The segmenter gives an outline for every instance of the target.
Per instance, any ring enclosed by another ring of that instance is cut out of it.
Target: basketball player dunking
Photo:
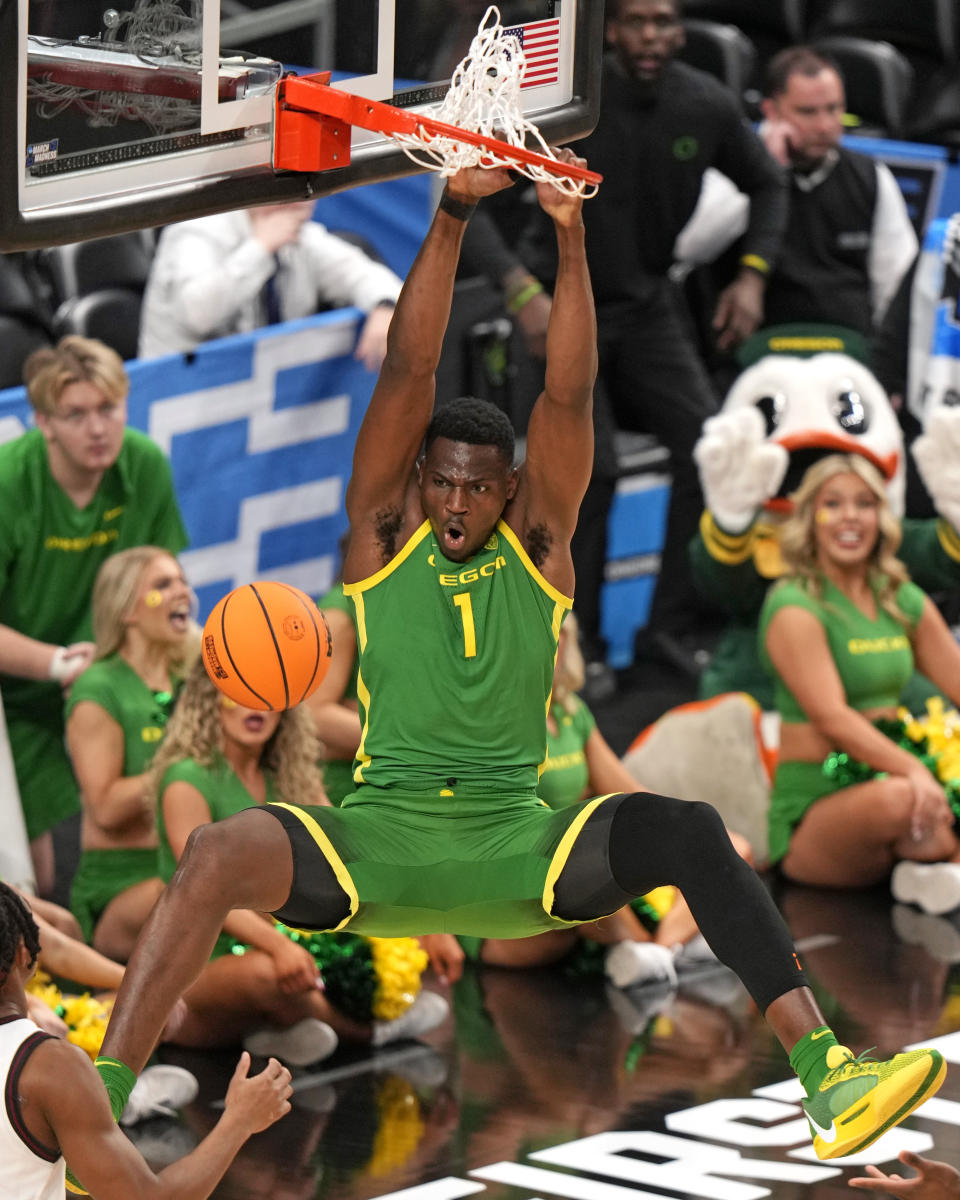
[[[829,1157],[858,1151],[938,1088],[946,1069],[936,1051],[915,1051],[882,1063],[856,1061],[826,1027],[778,913],[761,883],[734,850],[713,807],[645,793],[608,795],[555,813],[538,802],[535,791],[546,742],[546,711],[559,630],[571,602],[574,580],[569,544],[592,463],[592,391],[596,367],[595,326],[580,199],[538,184],[538,201],[556,225],[559,271],[548,333],[545,387],[530,418],[526,462],[513,468],[513,432],[502,413],[482,401],[457,400],[434,415],[434,385],[464,227],[477,201],[511,182],[503,171],[476,169],[452,177],[398,302],[385,361],[357,442],[347,505],[352,529],[344,583],[356,606],[360,664],[358,687],[364,731],[354,770],[355,791],[339,809],[267,805],[195,831],[176,876],[154,910],[130,964],[105,1040],[101,1072],[118,1111],[175,1001],[202,968],[228,911],[236,907],[272,912],[291,926],[392,936],[440,932],[517,937],[599,917],[663,883],[679,886],[712,950],[739,974],[786,1050],[807,1091],[806,1107],[819,1155]]]

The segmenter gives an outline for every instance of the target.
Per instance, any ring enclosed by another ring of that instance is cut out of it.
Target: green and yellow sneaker
[[[833,1046],[827,1053],[828,1072],[814,1095],[802,1102],[812,1132],[815,1151],[820,1159],[836,1158],[859,1152],[904,1118],[938,1090],[945,1078],[946,1066],[941,1055],[933,1049],[921,1049],[898,1054],[886,1061],[869,1060],[865,1054],[855,1058],[847,1047]]]

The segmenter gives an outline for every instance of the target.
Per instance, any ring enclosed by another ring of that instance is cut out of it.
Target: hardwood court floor
[[[542,971],[469,970],[452,994],[454,1016],[422,1042],[406,1042],[369,1055],[345,1049],[297,1079],[293,1111],[272,1129],[251,1140],[215,1194],[221,1200],[370,1200],[402,1191],[412,1200],[449,1200],[486,1193],[490,1200],[566,1197],[570,1200],[640,1200],[643,1196],[702,1197],[706,1200],[825,1200],[853,1195],[844,1183],[854,1170],[815,1161],[785,1056],[735,978],[722,968],[690,976],[678,993],[608,992],[600,980],[569,977],[560,967]],[[884,890],[852,895],[788,888],[777,895],[829,1022],[856,1053],[876,1045],[878,1057],[931,1038],[960,1065],[960,970],[960,924],[895,907]],[[166,1057],[193,1069],[201,1081],[201,1095],[177,1123],[159,1120],[140,1127],[136,1136],[149,1154],[183,1154],[215,1119],[236,1055],[172,1052]],[[960,1166],[960,1069],[953,1065],[939,1095],[859,1160],[889,1162],[904,1146]]]

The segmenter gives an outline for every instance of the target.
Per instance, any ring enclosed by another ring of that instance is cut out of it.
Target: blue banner
[[[353,359],[361,314],[349,308],[203,345],[192,354],[126,364],[130,378],[129,424],[148,433],[167,452],[191,546],[181,557],[184,568],[199,597],[201,621],[224,592],[254,578],[281,578],[316,596],[328,589],[339,567],[338,542],[347,525],[344,498],[355,441],[376,377]],[[0,392],[0,441],[21,434],[33,421],[23,388]]]

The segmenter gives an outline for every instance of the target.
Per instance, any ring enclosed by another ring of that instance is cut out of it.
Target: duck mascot
[[[729,827],[749,838],[759,862],[766,858],[766,802],[777,740],[775,722],[764,722],[762,713],[773,709],[773,683],[759,662],[758,619],[767,589],[783,572],[777,537],[793,493],[810,464],[831,453],[859,453],[869,460],[884,477],[892,512],[902,520],[903,540],[898,553],[914,580],[930,594],[960,586],[960,410],[948,388],[939,388],[925,415],[925,433],[913,444],[917,467],[939,515],[935,518],[904,518],[905,452],[900,427],[885,391],[866,366],[846,350],[844,339],[824,329],[801,330],[764,331],[766,353],[738,376],[717,415],[708,419],[694,451],[705,499],[705,509],[690,551],[694,580],[704,596],[725,613],[728,620],[700,686],[701,701],[671,711],[636,739],[623,761],[645,785],[695,799],[709,794]],[[910,710],[922,712],[933,686],[917,676],[903,698]]]

